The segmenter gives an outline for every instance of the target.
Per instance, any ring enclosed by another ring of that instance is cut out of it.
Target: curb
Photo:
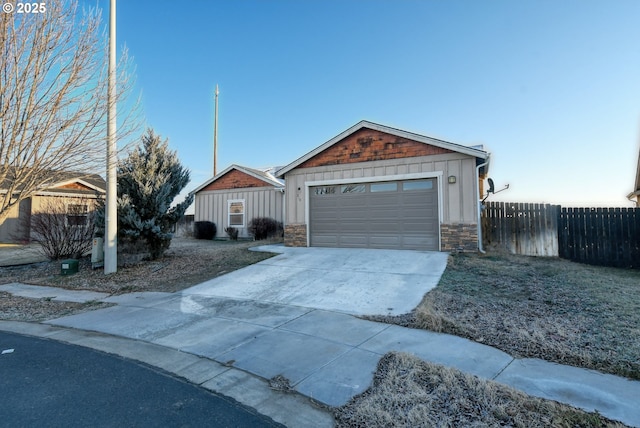
[[[203,388],[232,398],[241,403],[248,406],[280,423],[292,428],[321,427],[335,427],[335,421],[329,409],[295,392],[277,390],[270,387],[268,381],[236,368],[230,367],[199,356],[141,341],[94,332],[46,325],[37,323],[14,321],[0,321],[0,330],[30,336],[47,339],[89,348],[147,364],[165,371]]]

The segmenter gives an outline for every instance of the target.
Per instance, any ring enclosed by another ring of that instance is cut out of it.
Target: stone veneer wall
[[[306,224],[291,224],[285,226],[284,231],[284,240],[285,246],[296,247],[307,247],[307,228]]]
[[[441,232],[441,251],[452,251],[475,252],[478,248],[478,243],[477,224],[441,224],[440,228]]]

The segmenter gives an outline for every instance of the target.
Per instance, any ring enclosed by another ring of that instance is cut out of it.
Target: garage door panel
[[[406,185],[407,181],[390,182],[388,186],[373,185],[365,183],[361,185],[349,185],[350,189],[358,186],[358,191],[339,192],[328,194],[322,194],[322,190],[310,192],[310,237],[312,246],[332,246],[356,248],[383,248],[439,250],[439,240],[438,199],[436,181],[432,179],[432,184],[416,190],[414,184]],[[371,192],[371,186],[378,190],[383,188],[388,190]],[[404,191],[405,187],[413,190]]]
[[[338,242],[336,235],[334,233],[330,234],[316,233],[318,234],[314,234],[314,246],[339,247]]]
[[[356,248],[368,248],[368,240],[366,235],[346,234],[339,237],[339,242],[341,247]]]
[[[378,235],[374,236],[371,236],[369,242],[371,248],[391,248],[393,249],[400,248],[400,238],[397,236],[383,236]]]
[[[355,221],[351,222],[343,222],[341,229],[343,234],[355,234],[366,235],[369,233],[369,229],[368,225],[360,221]],[[335,225],[333,230],[335,234]]]
[[[402,229],[401,225],[396,222],[390,222],[372,221],[368,223],[369,225],[370,234],[373,235],[381,233],[400,233]]]

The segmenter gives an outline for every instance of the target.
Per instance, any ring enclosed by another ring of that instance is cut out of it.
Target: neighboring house
[[[482,183],[488,172],[489,153],[476,147],[468,147],[400,130],[363,120],[275,173],[286,182],[285,244],[289,246],[324,246],[454,251],[459,250],[474,251],[478,248],[479,200],[483,192]]]
[[[195,206],[194,221],[210,221],[216,224],[217,232],[216,237],[227,237],[224,229],[230,226],[238,228],[240,238],[250,238],[248,227],[251,219],[258,217],[269,217],[283,223],[284,193],[284,183],[273,175],[274,168],[264,169],[256,169],[235,165],[231,165],[223,171],[210,179],[195,189]]]
[[[47,177],[48,184],[44,185],[30,197],[25,199],[9,210],[9,214],[0,225],[0,242],[4,243],[17,242],[28,242],[31,238],[30,222],[32,215],[46,210],[50,207],[61,207],[66,213],[66,221],[70,224],[83,224],[94,207],[98,197],[105,194],[106,184],[104,179],[96,174],[91,174],[72,172],[51,172]],[[9,183],[3,183],[0,187],[0,194],[5,193]]]
[[[640,155],[639,153],[638,164],[636,174],[634,189],[634,191],[630,193],[627,197],[629,200],[636,202],[636,207],[640,207]]]

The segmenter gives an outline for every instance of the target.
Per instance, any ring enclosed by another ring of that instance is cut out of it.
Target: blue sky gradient
[[[215,85],[219,83],[218,171],[234,163],[252,167],[286,165],[363,119],[465,145],[483,144],[493,154],[490,174],[499,189],[509,182],[511,188],[489,200],[559,203],[568,206],[633,206],[626,198],[634,183],[638,159],[640,122],[640,2],[633,0],[534,0],[236,0],[216,1],[119,0],[117,8],[118,46],[126,45],[136,64],[137,91],[141,91],[146,124],[168,139],[192,174],[191,190],[212,176],[213,96]],[[108,0],[98,0],[106,22],[108,18]]]

